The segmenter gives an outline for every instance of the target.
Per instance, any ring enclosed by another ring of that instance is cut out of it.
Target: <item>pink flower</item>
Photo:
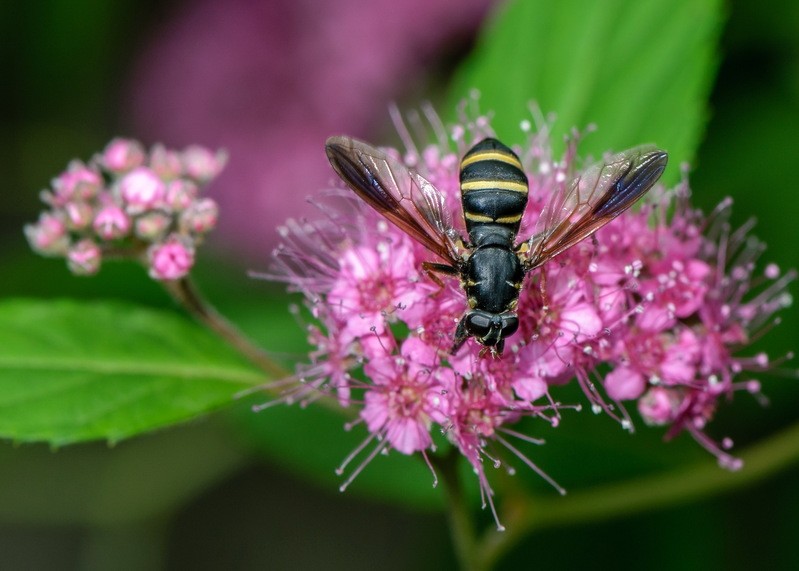
[[[67,253],[67,260],[68,266],[71,272],[77,275],[94,275],[99,269],[102,256],[102,252],[99,246],[90,239],[84,239],[72,246]]]
[[[623,340],[613,349],[617,357],[622,361],[622,365],[608,375],[605,380],[605,385],[611,397],[617,400],[626,400],[638,398],[645,390],[647,380],[653,384],[663,384],[668,386],[687,385],[692,384],[695,378],[701,352],[700,340],[690,327],[674,332],[653,334],[647,331],[637,331]]]
[[[174,150],[169,149],[160,144],[155,144],[151,150],[148,165],[162,180],[169,181],[178,178],[183,172],[183,164],[180,153]]]
[[[200,183],[206,183],[215,178],[223,169],[227,161],[227,155],[222,152],[213,153],[208,149],[204,147],[196,145],[191,145],[182,154],[183,171],[191,178]]]
[[[184,233],[205,234],[212,230],[216,225],[218,218],[218,207],[215,201],[209,198],[205,198],[192,201],[180,216],[179,224]]]
[[[559,425],[564,407],[554,398],[559,386],[576,380],[595,412],[606,412],[631,431],[634,423],[623,401],[634,401],[645,425],[666,426],[666,438],[685,430],[731,470],[741,466],[727,451],[729,440],[719,445],[705,433],[717,407],[738,389],[756,393],[760,383],[734,377],[769,367],[766,356],[735,357],[773,314],[790,302],[784,288],[795,276],[770,266],[765,275],[771,284],[753,294],[751,275],[756,248],[743,232],[729,233],[723,205],[710,219],[689,207],[685,183],[671,191],[656,186],[639,210],[628,211],[596,233],[596,239],[582,241],[526,277],[517,308],[519,330],[509,338],[502,358],[484,356],[478,343],[468,341],[456,354],[450,354],[456,327],[468,303],[457,278],[435,283],[421,267],[436,257],[346,191],[329,191],[316,202],[323,214],[319,221],[291,220],[281,229],[282,245],[277,248],[274,276],[303,294],[313,317],[320,322],[309,339],[317,349],[300,373],[313,370],[313,391],[335,391],[343,405],[361,404],[360,420],[369,436],[343,463],[341,470],[375,442],[365,459],[350,473],[344,489],[379,452],[422,453],[431,451],[434,431],[442,431],[474,468],[485,503],[494,509],[486,467],[521,461],[562,491],[509,437],[535,444],[541,443],[513,427],[524,416],[544,420],[547,429]],[[459,209],[458,157],[475,141],[492,134],[487,119],[481,117],[451,129],[457,153],[444,141],[422,147],[407,139],[405,152],[388,151],[427,178],[443,195],[444,203],[455,212],[455,231],[465,232]],[[530,199],[523,219],[520,241],[533,233],[544,206],[576,173],[576,142],[572,141],[562,159],[554,160],[544,126],[518,151],[530,183]],[[652,216],[654,208],[673,217]]]
[[[417,338],[410,338],[403,345],[400,355],[387,355],[372,359],[363,370],[375,384],[365,391],[365,403],[361,415],[371,433],[383,433],[392,447],[403,454],[409,454],[429,448],[432,444],[430,430],[433,422],[444,423],[447,417],[448,402],[445,394],[454,382],[453,370],[442,367],[434,349]]]
[[[639,371],[628,366],[619,366],[605,376],[605,388],[612,399],[617,400],[630,400],[639,398],[643,393],[646,387],[646,381],[644,375]]]
[[[752,381],[735,382],[735,376],[764,370],[770,366],[766,356],[739,357],[734,354],[742,350],[775,313],[791,302],[784,289],[795,276],[794,271],[781,275],[776,267],[768,266],[765,278],[771,283],[759,292],[752,285],[753,262],[762,250],[747,232],[751,225],[732,233],[727,223],[731,202],[727,199],[708,217],[689,207],[687,188],[684,183],[672,193],[660,196],[660,206],[676,211],[669,223],[649,228],[638,225],[635,255],[639,260],[633,280],[627,283],[625,297],[639,305],[616,326],[602,355],[617,366],[605,379],[605,388],[613,399],[639,399],[638,408],[646,424],[670,426],[666,436],[671,437],[684,429],[716,456],[723,467],[736,470],[742,463],[727,452],[729,439],[724,439],[722,447],[707,435],[706,430],[722,398],[727,399],[737,390],[755,393],[759,391],[759,383]],[[598,233],[599,240],[614,227],[614,223]],[[643,219],[648,213],[645,207],[637,217]],[[634,213],[623,218],[636,217]]]
[[[95,216],[93,223],[94,230],[101,239],[108,240],[113,240],[121,238],[128,234],[131,228],[131,220],[120,207],[112,203],[100,209]]]
[[[96,170],[79,161],[73,161],[65,171],[52,181],[53,192],[51,196],[51,203],[56,206],[63,206],[73,200],[90,200],[98,194],[103,185],[102,177]]]
[[[63,208],[68,228],[74,231],[79,231],[88,227],[92,222],[94,216],[94,212],[92,206],[82,201],[72,201],[65,204]]]
[[[176,179],[169,182],[166,187],[165,196],[165,201],[168,208],[180,212],[186,210],[196,200],[198,193],[198,187],[194,182],[184,179]]]
[[[558,417],[548,418],[543,414],[550,406],[539,406],[513,399],[500,384],[495,390],[489,388],[493,383],[481,376],[462,379],[460,390],[454,391],[452,410],[446,429],[449,437],[471,465],[477,477],[484,506],[488,504],[493,514],[499,531],[504,530],[496,511],[493,500],[493,492],[485,472],[486,462],[498,469],[502,464],[498,448],[502,447],[542,477],[562,495],[567,492],[509,441],[508,437],[514,437],[533,444],[543,444],[544,440],[539,440],[512,430],[507,425],[514,423],[524,416],[539,416],[546,419],[554,426],[558,424]]]
[[[702,348],[699,338],[693,329],[686,328],[679,331],[677,340],[668,346],[660,364],[660,377],[664,384],[676,385],[681,384],[690,384],[695,378]]]
[[[641,284],[641,291],[644,296],[651,293],[651,297],[637,321],[639,327],[652,331],[659,331],[673,326],[678,318],[684,318],[692,314],[702,305],[707,288],[705,281],[711,269],[704,261],[696,259],[689,259],[660,263],[652,268],[654,276]]]
[[[128,139],[117,138],[110,142],[103,152],[100,161],[104,168],[111,172],[122,173],[129,171],[143,164],[145,160],[145,153],[140,143],[136,141]]]
[[[133,215],[162,206],[165,198],[166,188],[164,182],[150,169],[146,167],[138,167],[127,174],[120,180],[119,191],[128,212]]]
[[[173,217],[162,211],[158,210],[155,210],[138,215],[135,219],[134,233],[137,237],[147,242],[156,242],[163,238],[169,231],[174,221]]]
[[[175,280],[184,277],[194,264],[194,249],[183,241],[179,236],[172,235],[163,243],[154,245],[149,251],[150,269],[150,276],[157,280]]]
[[[638,408],[641,415],[645,422],[650,425],[665,425],[675,420],[680,405],[681,399],[678,391],[661,387],[652,387],[647,392],[638,402]]]
[[[373,333],[382,334],[389,319],[396,314],[398,318],[403,312],[410,309],[427,295],[426,287],[419,285],[419,278],[414,262],[414,256],[407,238],[397,236],[394,241],[379,242],[370,246],[358,246],[341,254],[339,277],[328,294],[327,300],[334,310],[334,315],[343,325],[343,336],[352,339]]]
[[[26,225],[24,229],[27,238],[32,248],[42,255],[65,255],[70,242],[69,236],[67,232],[67,228],[62,215],[54,213],[43,212],[40,216],[39,221],[35,224]]]

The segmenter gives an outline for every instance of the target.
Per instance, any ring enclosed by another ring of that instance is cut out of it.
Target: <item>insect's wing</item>
[[[458,253],[449,213],[446,208],[444,196],[428,181],[385,153],[363,142],[345,136],[335,136],[326,141],[326,152],[330,162],[336,172],[359,197],[396,226],[414,238],[428,249],[453,265],[458,264]]]
[[[637,147],[613,156],[607,162],[595,164],[554,194],[540,216],[535,233],[529,242],[524,263],[528,270],[539,266],[589,236],[629,208],[658,181],[668,161],[667,153],[652,147]]]

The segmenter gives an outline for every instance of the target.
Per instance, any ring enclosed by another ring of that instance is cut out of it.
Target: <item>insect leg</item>
[[[501,339],[495,346],[486,347],[482,347],[478,355],[479,358],[483,358],[488,352],[493,359],[497,359],[501,358],[504,348],[505,339]]]
[[[546,273],[543,271],[539,271],[539,290],[541,294],[542,302],[542,311],[545,312],[548,310],[548,296],[546,288]]]
[[[430,278],[435,283],[443,290],[444,284],[436,274],[438,273],[450,276],[458,276],[459,272],[458,269],[450,265],[432,262],[422,262],[422,269]]]
[[[456,329],[454,342],[449,354],[455,355],[461,347],[465,342],[468,339],[469,335],[465,327],[465,321],[466,317],[464,316],[459,322]]]

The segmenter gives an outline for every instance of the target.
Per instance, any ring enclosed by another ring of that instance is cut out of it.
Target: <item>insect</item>
[[[474,145],[463,157],[460,164],[461,203],[469,241],[464,240],[453,227],[444,197],[428,180],[385,153],[363,142],[344,136],[334,136],[326,141],[326,152],[333,169],[356,194],[386,219],[418,241],[442,261],[423,263],[423,269],[439,284],[444,285],[433,273],[458,277],[466,295],[468,308],[456,327],[451,353],[456,353],[470,336],[495,358],[502,354],[506,338],[516,331],[519,324],[516,309],[525,275],[592,234],[626,210],[655,184],[667,164],[668,153],[652,147],[637,147],[610,157],[607,162],[594,164],[554,194],[542,211],[533,236],[516,242],[528,196],[528,181],[519,158],[510,148],[493,138],[486,138]]]

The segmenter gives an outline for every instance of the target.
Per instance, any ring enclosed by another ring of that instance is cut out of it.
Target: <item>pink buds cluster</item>
[[[36,223],[25,226],[25,233],[32,248],[40,254],[65,258],[71,273],[88,276],[97,272],[104,258],[132,257],[140,259],[146,264],[153,280],[174,280],[182,277],[193,267],[195,249],[206,234],[216,226],[219,208],[213,199],[200,196],[200,188],[218,175],[226,163],[225,154],[194,145],[180,152],[155,144],[148,153],[136,140],[114,139],[87,163],[75,160],[52,181],[50,189],[42,191],[41,198],[49,206]]]

